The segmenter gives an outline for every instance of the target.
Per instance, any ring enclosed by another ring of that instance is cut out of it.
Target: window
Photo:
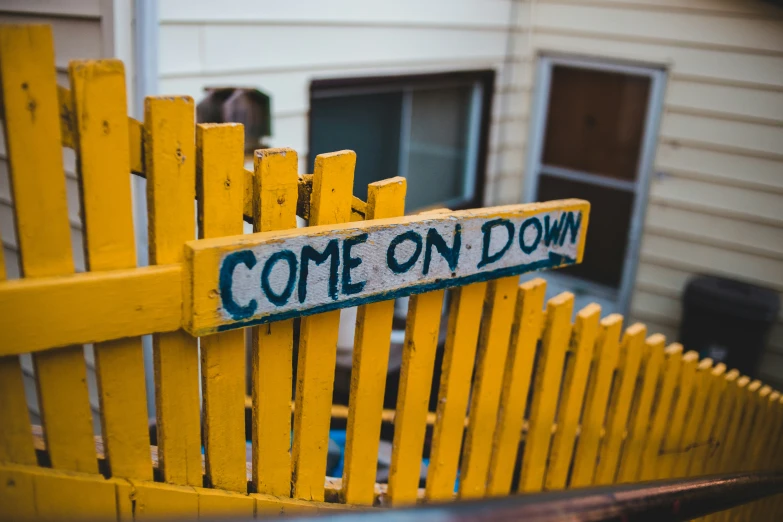
[[[665,73],[659,69],[609,63],[583,58],[541,57],[539,62],[530,156],[528,160],[527,200],[538,201],[579,197],[591,202],[590,224],[582,263],[546,276],[552,283],[561,280],[566,288],[599,301],[607,311],[623,311],[627,309],[635,273],[649,172],[651,168]],[[560,291],[560,285],[549,285]]]
[[[482,205],[489,118],[494,81],[494,71],[478,71],[405,77],[328,80],[314,81],[311,86],[309,161],[312,170],[317,154],[344,149],[354,150],[357,154],[354,188],[356,197],[366,199],[368,183],[399,175],[408,179],[406,210],[412,212],[434,207],[462,208]]]

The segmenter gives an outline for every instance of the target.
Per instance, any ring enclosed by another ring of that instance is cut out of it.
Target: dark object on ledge
[[[780,306],[778,294],[773,290],[730,279],[700,274],[689,281],[683,294],[683,316],[680,329],[680,340],[687,350],[697,350],[701,357],[711,357],[716,363],[722,362],[748,376],[755,377],[759,360],[767,339],[768,334],[777,317]]]

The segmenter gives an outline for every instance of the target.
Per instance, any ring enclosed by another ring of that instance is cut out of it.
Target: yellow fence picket
[[[709,456],[704,465],[704,474],[715,474],[722,471],[722,459],[727,447],[727,435],[732,422],[737,415],[738,383],[740,376],[738,370],[734,369],[725,374],[723,379],[724,383],[720,386],[723,390],[721,394],[716,420],[710,439],[712,446]]]
[[[482,318],[475,375],[471,397],[469,422],[465,438],[460,476],[459,498],[479,498],[484,496],[487,486],[487,478],[492,448],[492,437],[496,426],[498,405],[501,393],[502,382],[512,327],[519,277],[514,276],[491,281],[487,287],[485,308],[485,314]]]
[[[706,409],[701,423],[697,427],[697,433],[693,446],[687,472],[687,476],[697,476],[706,474],[706,470],[717,449],[716,434],[719,412],[724,400],[724,394],[727,384],[725,364],[719,363],[703,376],[700,386],[707,388],[705,392],[706,398]]]
[[[758,422],[759,418],[758,412],[760,404],[759,395],[761,392],[763,385],[760,380],[754,380],[747,387],[745,391],[745,399],[743,420],[737,434],[737,437],[732,451],[731,466],[731,471],[742,471],[747,469],[752,444],[752,440],[755,434],[756,423]],[[770,391],[768,388],[764,390],[766,396]]]
[[[670,417],[673,410],[672,406],[675,390],[678,384],[682,362],[682,346],[676,342],[665,348],[665,359],[661,384],[657,399],[652,416],[648,435],[643,447],[640,467],[639,480],[644,481],[656,478],[663,445]]]
[[[659,378],[664,361],[664,354],[665,338],[660,334],[654,334],[645,340],[641,373],[643,382],[637,398],[634,400],[630,417],[628,432],[624,445],[617,481],[621,483],[632,482],[638,479],[640,467],[644,465],[642,457],[650,424],[650,416],[653,406],[653,401],[658,388]]]
[[[611,484],[615,482],[623,441],[626,434],[631,405],[636,389],[638,373],[643,353],[646,327],[639,322],[626,329],[622,341],[617,373],[615,379],[615,389],[611,398],[606,418],[606,432],[600,449],[598,466],[596,470],[595,485],[601,485]]]
[[[619,339],[622,327],[622,316],[618,314],[612,314],[603,319],[600,324],[600,331],[594,354],[594,368],[587,390],[580,434],[575,455],[570,487],[586,486],[593,484],[601,436],[603,430],[614,373],[619,359]]]
[[[737,382],[736,395],[734,413],[726,435],[726,444],[721,459],[721,472],[732,472],[737,470],[741,464],[739,457],[744,451],[742,444],[745,434],[749,432],[750,427],[754,413],[752,396],[762,386],[759,381],[752,381],[746,376],[741,376]],[[720,521],[726,521],[731,519],[734,509],[714,514],[714,519]]]
[[[689,467],[695,451],[701,442],[698,437],[700,429],[705,427],[705,418],[707,407],[707,394],[710,390],[709,382],[713,365],[712,359],[706,358],[698,362],[694,379],[691,404],[688,408],[682,436],[679,445],[681,453],[675,458],[673,470],[673,477],[684,477],[688,475]]]
[[[36,459],[26,398],[24,391],[24,385],[21,364],[18,356],[0,357],[0,412],[2,412],[2,428],[0,432],[0,462],[30,465],[36,464]]]
[[[674,465],[677,460],[687,454],[681,444],[685,426],[686,416],[690,407],[691,399],[698,361],[698,353],[690,351],[682,355],[682,362],[679,372],[679,380],[676,385],[677,391],[669,417],[659,454],[656,473],[657,478],[672,478],[674,474]]]
[[[0,73],[5,111],[4,117],[6,142],[15,209],[17,235],[21,254],[21,268],[25,278],[68,275],[74,272],[65,185],[65,175],[60,147],[60,131],[53,43],[51,29],[46,26],[1,26],[0,31]],[[37,390],[47,448],[54,468],[96,473],[98,469],[93,439],[93,428],[86,381],[86,366],[82,345],[34,354]],[[46,328],[58,328],[55,323]]]
[[[737,379],[735,387],[731,391],[734,396],[734,406],[732,409],[732,415],[729,421],[724,437],[723,449],[720,456],[719,471],[724,472],[734,471],[734,464],[735,448],[738,448],[737,441],[743,423],[748,421],[746,417],[749,412],[748,407],[748,388],[751,382],[748,376],[742,376]]]
[[[389,300],[359,307],[357,311],[355,338],[353,354],[347,426],[343,483],[343,499],[346,503],[358,505],[373,505],[382,413],[394,310],[394,300]],[[403,216],[407,184],[405,178],[396,177],[369,185],[366,220]]]
[[[333,384],[336,359],[336,348],[340,314],[339,310],[302,318],[301,322],[298,361],[292,456],[292,470],[293,496],[300,499],[322,501],[324,497],[324,486]],[[322,225],[344,223],[350,221],[353,182],[356,154],[350,150],[316,156],[311,204],[310,225]]]
[[[75,115],[74,144],[78,156],[85,238],[85,259],[89,271],[103,271],[136,267],[136,257],[131,198],[129,146],[124,66],[118,59],[92,62],[71,62],[69,69]],[[141,338],[135,337],[94,344],[103,438],[111,476],[152,480],[152,463],[150,458],[144,365]]]
[[[749,399],[749,406],[752,411],[748,417],[748,422],[743,422],[743,426],[738,437],[738,441],[741,445],[735,453],[736,471],[746,471],[754,469],[753,465],[755,458],[755,454],[763,437],[762,435],[764,420],[765,406],[772,391],[768,385],[764,385],[757,380],[748,385]],[[753,504],[743,504],[724,513],[724,519],[735,521],[755,520],[751,516]]]
[[[510,492],[519,446],[536,353],[536,345],[541,335],[543,320],[542,310],[546,287],[545,279],[536,278],[519,286],[515,311],[515,321],[512,329],[511,344],[507,358],[497,424],[493,440],[493,447],[488,478],[488,494],[494,496],[506,495]]]
[[[444,291],[440,290],[410,297],[408,312],[395,419],[392,455],[389,478],[388,494],[392,505],[412,504],[416,501],[421,470],[423,445],[426,429],[426,422],[435,355],[438,342]]]
[[[540,491],[544,484],[546,466],[552,435],[552,428],[555,417],[567,348],[571,334],[571,320],[574,296],[570,293],[565,292],[549,300],[547,304],[547,315],[544,327],[533,388],[529,425],[524,450],[520,475],[519,492]]]
[[[600,306],[592,302],[576,314],[576,320],[568,350],[571,359],[567,364],[563,381],[562,403],[559,409],[556,422],[557,426],[550,453],[545,482],[545,490],[565,489],[571,463],[590,370],[600,317]]]
[[[187,97],[148,97],[145,101],[145,157],[147,177],[147,193],[150,264],[180,263],[183,259],[184,242],[195,238],[195,124],[193,99]],[[197,340],[181,330],[153,335],[157,429],[159,464],[166,482],[183,485],[202,485],[200,418],[198,371],[199,362]]]
[[[36,464],[36,458],[31,431],[30,421],[24,389],[23,375],[19,357],[15,356],[0,357],[0,411],[3,417],[3,427],[0,431],[0,462],[30,465]],[[6,280],[5,264],[3,253],[3,249],[0,244],[0,283]]]
[[[758,440],[752,450],[752,458],[749,466],[749,470],[767,470],[772,457],[772,449],[778,440],[775,436],[779,436],[776,409],[781,396],[780,392],[772,390],[767,386],[770,391],[761,401],[762,417],[758,435],[754,438]],[[765,498],[745,506],[745,515],[747,520],[758,520],[763,519],[765,514],[770,513],[769,503],[771,499]]]
[[[252,395],[252,478],[256,491],[265,494],[287,497],[291,495],[291,430],[290,391],[293,385],[293,318],[252,328],[252,371],[251,375]],[[282,148],[255,151],[253,184],[254,202],[254,232],[263,232],[295,228],[298,187],[298,155],[293,149]]]
[[[453,497],[465,426],[465,420],[470,390],[470,386],[479,336],[487,284],[482,282],[454,289],[450,295],[449,318],[440,383],[436,419],[433,429],[433,439],[426,485],[426,499],[431,500],[447,500]]]
[[[768,433],[771,428],[770,415],[770,403],[779,399],[779,392],[774,392],[769,385],[764,385],[759,391],[758,396],[757,415],[751,435],[751,442],[748,446],[748,457],[746,460],[746,470],[760,469],[762,464],[761,458],[765,451],[766,447]]]
[[[213,487],[243,493],[247,492],[244,401],[245,391],[245,336],[241,329],[201,337],[201,364],[205,450],[207,483]],[[244,130],[241,124],[199,124],[196,130],[197,161],[198,232],[200,238],[207,238],[243,234]]]

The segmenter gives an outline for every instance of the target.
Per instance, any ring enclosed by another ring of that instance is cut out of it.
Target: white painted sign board
[[[358,305],[538,270],[556,268],[580,262],[583,254],[589,211],[589,202],[571,199],[551,202],[412,216],[196,241],[186,244],[185,326],[192,334],[199,335]]]

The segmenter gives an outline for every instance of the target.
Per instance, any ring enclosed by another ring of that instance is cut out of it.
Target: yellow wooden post
[[[552,490],[565,488],[570,467],[589,374],[600,317],[600,306],[592,302],[578,313],[568,349],[570,356],[564,376],[562,401],[556,421],[557,427],[552,444],[546,475],[545,489]]]
[[[601,327],[594,356],[595,369],[588,385],[584,414],[574,462],[570,487],[586,486],[593,484],[601,435],[603,429],[614,372],[617,366],[619,355],[619,338],[622,326],[622,316],[618,314],[613,314],[601,320]]]
[[[783,436],[783,394],[778,393],[777,399],[771,407],[775,425],[770,436],[768,450],[763,458],[764,463],[763,469],[772,470],[777,470],[781,469],[781,460],[783,460],[783,447],[779,442]],[[780,517],[775,515],[781,512],[780,504],[783,499],[781,494],[767,498],[759,507],[759,511],[768,520],[775,520]]]
[[[707,467],[710,460],[714,455],[717,448],[715,431],[718,423],[718,413],[724,402],[724,397],[727,384],[726,375],[726,366],[722,363],[718,363],[710,372],[705,374],[700,386],[706,388],[706,408],[701,425],[697,426],[696,441],[692,451],[687,473],[690,476],[698,476],[706,474]]]
[[[719,405],[719,409],[716,416],[716,422],[711,435],[711,442],[714,446],[704,465],[704,474],[714,474],[722,471],[722,457],[726,450],[728,431],[738,415],[736,410],[739,387],[738,386],[739,373],[735,368],[725,374],[723,388]]]
[[[752,396],[762,386],[759,381],[752,381],[746,376],[742,376],[737,380],[736,401],[733,416],[726,435],[726,444],[721,457],[721,472],[732,472],[738,469],[741,456],[744,452],[743,440],[748,432],[754,414]],[[720,521],[726,521],[730,520],[735,510],[733,509],[714,514],[714,519]]]
[[[245,390],[245,331],[238,329],[201,338],[201,365],[204,423],[204,440],[207,483],[214,487],[237,492],[247,493],[244,402]],[[199,238],[208,238],[242,234],[243,230],[244,130],[241,124],[199,124],[196,130],[197,158],[197,185]]]
[[[698,352],[690,351],[683,355],[681,368],[679,373],[678,392],[675,405],[668,420],[658,460],[657,473],[657,478],[673,478],[675,462],[687,456],[681,442],[685,426],[686,416],[691,405],[691,401],[698,360]]]
[[[343,482],[343,500],[349,504],[373,505],[380,431],[394,308],[394,300],[388,300],[359,307],[357,311],[356,330],[352,364]],[[366,220],[379,219],[404,215],[404,205],[407,185],[405,178],[396,177],[369,185]]]
[[[772,391],[762,400],[761,407],[763,411],[761,425],[759,430],[758,441],[752,453],[752,470],[761,471],[773,469],[771,465],[772,455],[770,448],[774,448],[779,438],[777,409],[781,395],[779,391]],[[760,520],[771,511],[771,498],[766,498],[754,502],[746,508],[746,517],[750,520]]]
[[[664,361],[664,356],[665,337],[660,334],[654,334],[645,340],[644,349],[642,375],[642,386],[638,396],[634,401],[628,425],[629,426],[618,473],[617,482],[633,482],[638,479],[640,467],[645,465],[642,461],[643,450],[646,442],[653,402],[658,386],[659,378]]]
[[[600,485],[611,484],[615,482],[620,458],[620,454],[628,423],[628,419],[636,387],[638,373],[643,353],[646,327],[639,322],[626,329],[623,337],[617,375],[614,380],[616,388],[612,394],[606,419],[606,431],[599,455],[599,461],[596,471],[595,484]]]
[[[728,461],[732,451],[731,447],[734,443],[743,411],[743,393],[750,381],[748,377],[741,377],[736,369],[726,373],[726,387],[722,398],[717,422],[713,432],[715,448],[714,453],[707,463],[706,474],[712,474],[728,471]],[[720,512],[709,515],[704,519],[712,522],[721,520],[727,513]]]
[[[465,438],[460,476],[459,494],[461,498],[476,498],[483,497],[486,491],[488,470],[491,456],[493,437],[497,420],[498,403],[500,398],[503,376],[513,321],[519,276],[513,276],[492,281],[487,286],[485,306],[486,315],[482,318],[475,375],[471,398],[469,423]]]
[[[428,407],[436,348],[438,340],[444,291],[440,290],[410,297],[408,311],[396,411],[388,494],[393,505],[412,504],[416,501],[419,481]]]
[[[643,447],[639,473],[639,480],[644,481],[656,478],[662,446],[672,411],[672,401],[679,378],[682,364],[682,345],[674,343],[665,348],[665,360],[663,368],[663,374],[659,392],[647,438]]]
[[[735,471],[751,471],[755,469],[755,463],[756,453],[763,438],[762,434],[764,422],[765,406],[772,391],[768,385],[763,385],[757,379],[748,386],[749,399],[748,406],[752,411],[746,419],[750,422],[743,421],[743,426],[740,430],[737,441],[740,445],[736,455],[735,466]],[[754,503],[739,506],[725,513],[729,520],[736,521],[754,520],[751,516],[753,511]]]
[[[2,412],[3,420],[0,430],[0,462],[30,465],[36,464],[36,457],[34,449],[29,416],[24,388],[23,376],[19,356],[0,357],[0,412]],[[5,266],[2,248],[0,244],[0,285],[6,279]]]
[[[25,277],[36,277],[68,275],[74,272],[61,145],[53,43],[51,29],[46,26],[2,26],[0,30],[0,73],[5,111],[4,117],[6,142],[15,207],[17,235],[21,253],[21,268]],[[38,394],[48,452],[54,468],[97,473],[98,468],[93,439],[93,429],[86,382],[86,367],[82,346],[73,346],[34,354]],[[58,328],[55,323],[46,328]]]
[[[329,426],[340,312],[334,311],[303,318],[301,322],[298,362],[292,457],[293,494],[295,498],[323,501]],[[344,223],[350,221],[353,179],[356,156],[353,151],[342,151],[318,156],[315,162],[310,225],[322,225]]]
[[[252,333],[252,478],[256,490],[260,493],[286,497],[291,496],[291,416],[290,405],[293,376],[293,318],[253,328]],[[259,150],[255,151],[254,196],[254,232],[264,232],[296,228],[297,182],[298,156],[291,148],[275,149]]]
[[[733,461],[738,448],[737,441],[742,424],[746,421],[745,416],[748,412],[747,407],[748,388],[750,384],[750,379],[746,376],[740,376],[736,382],[736,387],[730,387],[730,390],[734,396],[734,404],[724,437],[723,446],[720,456],[719,472],[728,472],[734,470]]]
[[[124,66],[118,59],[93,62],[71,62],[69,69],[75,115],[74,144],[78,155],[85,237],[85,259],[89,271],[102,271],[136,267],[136,257],[130,184],[129,146]],[[102,433],[111,476],[152,480],[152,463],[150,458],[144,365],[141,338],[135,337],[94,344],[95,360],[101,410]]]
[[[452,291],[449,312],[449,318],[439,391],[439,397],[426,485],[426,496],[428,500],[448,500],[453,498],[455,483],[465,427],[465,419],[470,391],[470,387],[475,358],[487,284],[482,282],[462,287],[457,287]]]
[[[503,386],[498,415],[498,421],[493,440],[493,448],[488,477],[488,494],[494,496],[506,495],[510,491],[525,414],[536,351],[536,345],[540,337],[543,320],[542,310],[546,287],[546,282],[539,277],[523,284],[519,288],[515,311],[515,321],[512,329],[510,350],[507,358],[503,381]]]
[[[147,193],[150,264],[182,263],[184,242],[195,238],[194,202],[195,198],[195,129],[193,100],[188,97],[148,97],[145,101],[145,158],[147,178]],[[153,335],[157,428],[157,438],[160,459],[159,464],[166,482],[184,485],[202,485],[200,415],[198,381],[198,341],[182,330]]]
[[[673,477],[683,477],[687,476],[696,449],[701,443],[698,437],[700,429],[706,428],[705,423],[708,395],[711,391],[709,386],[713,362],[709,357],[698,362],[694,379],[691,405],[688,408],[682,436],[679,445],[681,453],[676,456],[673,468]]]
[[[546,470],[546,466],[552,435],[552,429],[558,402],[566,351],[571,334],[571,319],[573,307],[573,294],[565,292],[549,300],[547,304],[547,314],[535,376],[528,431],[524,451],[520,476],[519,492],[539,491],[543,487]]]
[[[31,431],[30,421],[24,389],[23,377],[19,356],[7,356],[0,358],[0,412],[2,412],[2,427],[0,427],[0,462],[35,465],[36,459]]]
[[[771,409],[771,404],[779,399],[779,392],[773,391],[769,385],[764,385],[760,390],[757,397],[758,405],[758,409],[757,418],[751,435],[752,439],[752,443],[748,445],[749,456],[747,464],[747,470],[759,470],[763,469],[764,463],[762,457],[768,448],[768,442],[767,438],[772,428]]]
[[[751,455],[751,451],[756,433],[755,429],[760,417],[759,412],[760,401],[759,398],[763,385],[759,380],[754,380],[747,387],[745,391],[745,398],[744,413],[732,453],[732,457],[730,461],[731,471],[743,471],[748,469]],[[768,386],[763,390],[764,396],[768,395],[771,391]]]

